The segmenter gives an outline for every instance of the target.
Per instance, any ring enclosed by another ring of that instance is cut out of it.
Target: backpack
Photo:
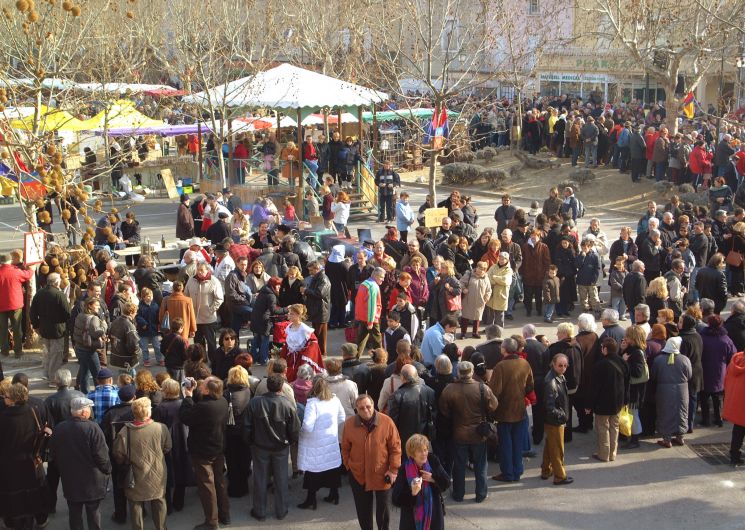
[[[577,218],[581,218],[584,217],[586,212],[585,207],[583,203],[580,199],[576,198],[577,202]]]

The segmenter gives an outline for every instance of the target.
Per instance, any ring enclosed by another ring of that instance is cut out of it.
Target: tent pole
[[[379,150],[379,133],[378,129],[377,118],[376,105],[373,103],[371,108],[372,112],[372,136],[373,164],[373,169],[375,172],[378,168]]]
[[[199,163],[198,172],[200,184],[203,179],[203,157],[202,138],[202,134],[201,123],[198,119],[197,124],[198,146],[198,165]]]
[[[329,134],[328,113],[329,108],[324,108],[322,112],[323,112],[323,118],[324,134],[328,143],[329,139],[330,141]]]
[[[229,173],[233,167],[233,160],[232,137],[232,117],[229,113],[228,120],[228,137],[224,140],[228,145],[228,155],[228,163],[227,167],[223,176],[223,182],[222,186],[226,187],[230,179],[229,177]],[[220,145],[220,149],[219,153],[222,157],[222,145]]]
[[[297,144],[300,154],[299,158],[300,164],[299,174],[295,191],[295,206],[296,212],[303,212],[303,199],[304,179],[303,175],[304,171],[302,144],[303,140],[301,123],[302,119],[301,113],[301,109],[297,107],[296,112],[297,132],[296,136]]]
[[[337,124],[338,130],[340,134],[341,140],[342,141],[344,140],[344,136],[342,126],[342,114],[343,112],[341,107],[337,107]]]

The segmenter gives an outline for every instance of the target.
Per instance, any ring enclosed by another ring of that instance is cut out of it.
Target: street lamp
[[[745,55],[740,55],[736,61],[736,65],[738,69],[738,73],[737,78],[738,81],[737,86],[737,105],[738,109],[745,104],[744,98],[745,84]]]

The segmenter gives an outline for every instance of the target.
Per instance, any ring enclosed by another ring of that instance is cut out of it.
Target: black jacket
[[[45,399],[45,403],[47,410],[51,416],[55,425],[63,421],[71,418],[70,403],[76,397],[86,397],[82,392],[66,387],[61,387],[56,392]]]
[[[740,352],[745,350],[745,314],[732,314],[724,323],[724,325],[727,330],[729,336],[735,345],[736,351]]]
[[[689,381],[689,392],[699,393],[703,388],[703,369],[702,364],[703,342],[701,337],[695,328],[684,331],[680,331],[679,336],[682,340],[680,350],[682,355],[686,356],[690,360],[692,368],[692,375]]]
[[[250,306],[251,294],[245,283],[246,275],[242,273],[236,268],[227,275],[225,282],[225,302],[230,309],[243,306]]]
[[[218,220],[209,227],[204,235],[213,245],[217,245],[221,243],[225,238],[231,238],[231,230],[227,223],[222,220]]]
[[[718,314],[724,309],[727,301],[727,287],[724,272],[716,268],[708,266],[701,268],[696,276],[695,285],[696,290],[699,292],[700,298],[708,298],[714,301],[715,305],[715,313]]]
[[[104,415],[101,422],[101,428],[103,432],[106,443],[109,448],[110,452],[113,448],[113,444],[119,431],[123,428],[125,423],[134,421],[134,417],[131,408],[131,402],[120,403],[109,408]],[[113,462],[114,466],[117,463]]]
[[[563,375],[559,376],[551,369],[544,379],[544,393],[545,423],[558,426],[566,424],[569,416],[569,404],[566,381]]]
[[[136,246],[140,244],[141,237],[140,232],[140,226],[139,221],[135,220],[134,222],[130,224],[126,222],[122,222],[120,226],[122,234],[122,239],[128,241],[127,246]]]
[[[533,374],[534,381],[542,381],[550,369],[549,367],[550,359],[548,358],[547,347],[539,341],[534,339],[528,339],[524,350],[527,360],[531,367]],[[541,393],[543,389],[542,385],[537,385],[535,389],[537,393]]]
[[[414,513],[416,508],[416,497],[411,495],[411,488],[404,464],[406,457],[402,456],[402,463],[392,488],[391,497],[393,505],[399,507],[401,513],[400,517],[399,530],[416,530],[416,525]],[[445,470],[436,455],[429,453],[427,459],[432,471],[432,491],[433,495],[432,504],[432,512],[429,530],[444,530],[444,504],[442,500],[442,493],[450,487],[451,478]]]
[[[640,243],[639,248],[639,258],[645,265],[645,270],[652,272],[661,271],[661,256],[662,248],[656,247],[652,240],[646,237],[643,242]]]
[[[244,436],[248,443],[269,451],[279,451],[298,441],[301,425],[296,409],[288,399],[282,395],[270,392],[254,398],[250,401],[244,423],[245,427]]]
[[[643,274],[636,272],[629,272],[625,278],[623,284],[623,297],[626,305],[630,311],[645,300],[645,293],[647,286],[646,280]]]
[[[187,442],[189,454],[201,457],[214,457],[222,453],[224,449],[224,439],[228,416],[228,404],[224,397],[217,399],[207,396],[202,396],[196,403],[192,397],[185,397],[179,411],[179,417],[182,423],[190,428]]]
[[[58,288],[47,285],[43,289],[39,290],[33,298],[30,311],[30,319],[33,327],[38,330],[40,335],[46,339],[56,339],[63,338],[67,332],[67,328],[71,315],[71,309],[67,296]]]
[[[342,374],[347,378],[351,380],[357,384],[358,392],[359,394],[363,394],[367,393],[367,389],[370,377],[370,370],[367,364],[363,363],[358,359],[347,359],[342,362]]]
[[[304,292],[305,304],[308,311],[308,320],[315,324],[322,323],[328,323],[330,319],[330,310],[331,284],[329,278],[321,271],[311,278]]]
[[[297,279],[290,285],[287,277],[283,277],[278,298],[280,306],[287,307],[294,304],[303,304],[303,297],[300,288],[302,285],[302,280]]]
[[[50,456],[55,462],[60,474],[65,497],[70,502],[85,502],[103,499],[106,495],[107,487],[112,468],[105,439],[101,429],[96,422],[75,417],[65,421],[56,426],[49,444]]]
[[[629,372],[626,363],[616,354],[610,354],[601,358],[594,363],[588,407],[592,409],[595,414],[604,415],[615,415],[620,411],[624,404],[628,403],[629,395]]]
[[[256,335],[269,335],[271,328],[271,324],[274,316],[286,314],[289,310],[284,307],[280,307],[277,302],[277,298],[274,289],[268,285],[264,285],[257,294],[251,313],[250,323],[251,331]]]
[[[436,407],[434,391],[421,381],[417,383],[405,383],[400,387],[389,397],[387,410],[389,415],[397,426],[403,445],[413,434],[423,434],[429,437],[427,430],[429,423],[433,426],[436,420]]]

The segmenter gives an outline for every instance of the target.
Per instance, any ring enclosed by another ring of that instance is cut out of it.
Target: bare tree
[[[667,123],[672,132],[677,132],[677,117],[683,98],[675,92],[680,76],[684,75],[686,92],[694,90],[714,64],[721,60],[727,49],[732,43],[729,37],[733,29],[730,21],[741,19],[742,4],[736,1],[704,0],[658,0],[654,1],[592,0],[585,11],[598,15],[598,30],[594,35],[605,37],[616,43],[654,79],[664,88],[668,104]]]

